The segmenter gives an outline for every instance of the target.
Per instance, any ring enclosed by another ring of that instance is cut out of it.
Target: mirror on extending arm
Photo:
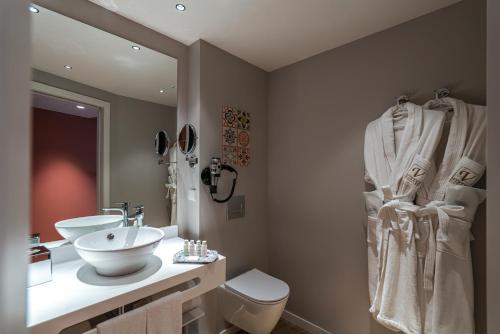
[[[187,125],[184,125],[179,133],[178,140],[180,152],[181,151],[184,155],[193,153],[196,147],[197,137],[196,132],[194,126],[190,124],[185,124]]]
[[[178,138],[178,143],[180,151],[186,156],[186,160],[190,167],[194,167],[198,162],[198,158],[193,154],[196,148],[197,140],[197,136],[196,131],[194,126],[190,124],[185,124],[179,133]]]
[[[40,234],[41,243],[64,239],[55,229],[54,223],[72,218],[105,214],[102,209],[124,201],[123,208],[144,207],[144,224],[155,227],[176,224],[176,157],[175,140],[177,112],[177,60],[171,57],[41,7],[38,12],[32,14],[33,122],[31,234]],[[67,228],[80,223],[97,224],[98,219],[90,219],[90,223],[85,220],[79,219],[64,223]],[[157,154],[161,155],[168,164],[159,164]],[[156,153],[151,146],[151,141],[156,135]]]
[[[163,157],[167,156],[169,152],[170,146],[172,145],[168,136],[167,132],[165,130],[161,130],[156,134],[155,139],[155,144],[156,154],[157,154]]]

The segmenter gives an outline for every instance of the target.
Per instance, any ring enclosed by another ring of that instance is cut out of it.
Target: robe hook
[[[407,95],[402,95],[396,98],[397,104],[397,105],[401,105],[406,103],[409,102],[409,99]]]
[[[450,89],[446,88],[441,88],[434,91],[435,97],[435,99],[441,99],[450,96],[451,92]]]

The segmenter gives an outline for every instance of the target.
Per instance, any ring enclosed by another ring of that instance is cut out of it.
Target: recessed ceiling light
[[[73,69],[72,68],[72,66],[68,65],[64,65],[64,69],[65,68],[69,70]]]
[[[85,109],[85,106],[81,105],[78,105],[75,107],[81,110]]]
[[[33,13],[39,13],[39,9],[32,5],[30,5],[29,8],[30,12]]]
[[[139,46],[135,45],[134,46],[133,44],[132,49],[138,51],[141,49]]]
[[[186,6],[183,4],[176,4],[175,8],[179,11],[184,11],[186,10]]]
[[[166,90],[162,89],[161,88],[160,93],[164,94],[162,93],[165,93],[165,91]]]

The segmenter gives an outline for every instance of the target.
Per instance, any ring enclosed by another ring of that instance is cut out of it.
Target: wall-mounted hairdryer
[[[204,168],[201,174],[202,182],[206,185],[208,185],[211,196],[214,201],[220,203],[224,203],[228,201],[233,195],[235,188],[238,176],[238,172],[232,167],[228,165],[222,164],[220,158],[215,157],[211,159],[209,167]],[[232,186],[230,193],[225,199],[218,199],[214,197],[214,194],[217,194],[217,184],[223,170],[225,170],[233,173],[234,175]]]

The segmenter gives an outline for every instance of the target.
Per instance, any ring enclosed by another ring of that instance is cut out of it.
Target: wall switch
[[[228,201],[226,209],[227,211],[227,220],[233,220],[231,219],[241,218],[245,216],[245,196],[241,195],[237,196],[234,196]]]

